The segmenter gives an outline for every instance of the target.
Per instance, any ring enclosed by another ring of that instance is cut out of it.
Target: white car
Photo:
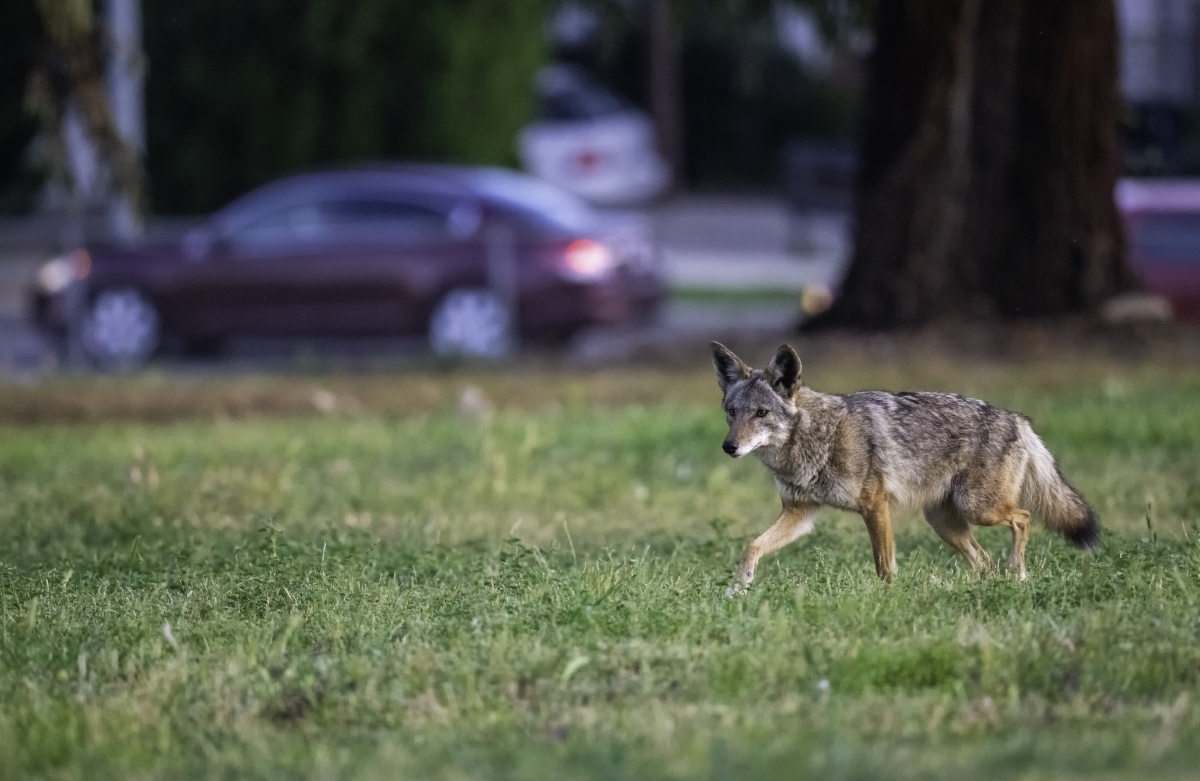
[[[657,149],[653,123],[645,113],[632,107],[575,65],[553,65],[542,69],[537,78],[539,118],[524,128],[519,137],[519,152],[523,167],[532,174],[598,205],[607,206],[635,205],[647,202],[662,193],[670,183],[670,170]]]

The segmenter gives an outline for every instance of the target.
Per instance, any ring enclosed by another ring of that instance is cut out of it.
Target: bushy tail
[[[1094,513],[1081,494],[1068,484],[1059,472],[1053,456],[1030,427],[1026,426],[1022,435],[1023,443],[1030,455],[1021,494],[1021,505],[1043,520],[1047,528],[1061,535],[1078,548],[1091,548],[1099,544],[1100,528]]]

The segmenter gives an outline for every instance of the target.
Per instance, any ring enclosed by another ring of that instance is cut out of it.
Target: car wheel
[[[438,305],[431,317],[429,331],[430,344],[436,354],[444,356],[455,355],[486,358],[497,358],[509,354],[513,347],[512,318],[508,307],[493,291],[485,289],[457,289],[447,294]]]
[[[158,346],[160,337],[160,320],[155,304],[135,289],[112,289],[99,292],[91,301],[82,321],[80,334],[84,351],[98,365],[104,368],[132,368],[145,364]]]

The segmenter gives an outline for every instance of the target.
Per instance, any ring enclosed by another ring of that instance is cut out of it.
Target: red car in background
[[[371,335],[426,335],[436,353],[496,357],[509,352],[518,336],[561,339],[589,325],[621,323],[650,315],[661,301],[665,290],[657,249],[645,222],[600,215],[569,194],[532,177],[502,169],[420,165],[399,165],[292,176],[255,190],[175,239],[127,245],[93,245],[49,261],[39,273],[32,303],[36,323],[59,338],[74,331],[88,355],[100,365],[139,365],[166,341],[207,346],[235,336],[291,337]]]
[[[1200,320],[1200,180],[1148,180],[1125,180],[1119,183],[1116,195],[1117,203],[1125,221],[1131,266],[1148,291],[1161,295],[1171,303],[1175,316],[1181,319]]]

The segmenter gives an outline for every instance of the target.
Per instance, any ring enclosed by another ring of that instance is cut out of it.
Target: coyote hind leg
[[[999,505],[971,518],[971,522],[980,526],[990,526],[1005,525],[1010,527],[1012,534],[1012,549],[1009,559],[1009,567],[1022,582],[1028,578],[1025,563],[1025,551],[1031,523],[1030,512],[1010,504]]]
[[[958,511],[969,523],[980,526],[1009,526],[1012,534],[1012,548],[1009,560],[1009,567],[1021,581],[1026,580],[1025,551],[1031,524],[1031,514],[1018,506],[1021,488],[1027,466],[1027,458],[1023,452],[1012,450],[991,467],[975,471],[954,498]]]
[[[797,504],[785,502],[781,513],[774,524],[748,545],[739,564],[737,575],[740,582],[744,585],[748,585],[753,581],[755,569],[761,557],[778,550],[799,538],[812,532],[814,528],[813,516],[819,505],[811,504]]]
[[[990,559],[987,553],[973,536],[969,524],[961,515],[951,500],[948,499],[938,504],[929,506],[924,509],[924,514],[927,521],[940,537],[963,556],[974,571],[980,571],[989,567]]]

